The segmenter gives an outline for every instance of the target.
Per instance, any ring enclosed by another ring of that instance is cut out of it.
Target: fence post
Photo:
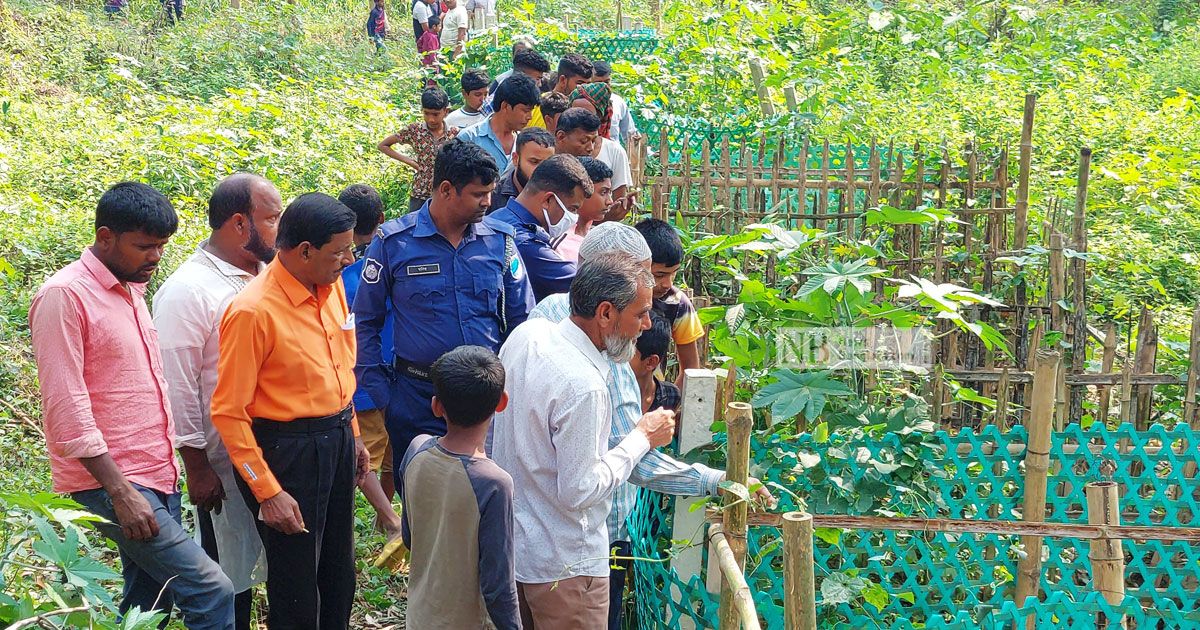
[[[726,416],[727,436],[727,459],[726,480],[747,486],[749,474],[750,436],[753,421],[751,404],[742,402],[730,402],[727,406]],[[723,515],[724,531],[739,569],[744,569],[747,544],[746,539],[749,501],[726,491]],[[728,581],[722,580],[719,614],[719,629],[724,630],[736,630],[739,626],[739,617],[733,601],[735,593]]]
[[[751,75],[757,91],[758,97],[764,117],[771,117],[775,116],[775,110],[768,87],[765,84],[765,72],[761,63],[753,58],[750,62]]]
[[[1117,606],[1125,600],[1125,559],[1121,540],[1105,537],[1090,541],[1089,559],[1091,564],[1094,589],[1101,594],[1110,605]],[[1115,482],[1089,482],[1085,487],[1089,525],[1120,525],[1119,488]],[[1097,627],[1110,627],[1107,622],[1101,626],[1098,618]],[[1119,623],[1123,626],[1124,622],[1123,616]]]
[[[783,546],[785,570],[784,579],[784,598],[785,630],[816,630],[813,531],[813,520],[811,514],[799,512],[788,512],[783,515]]]
[[[685,452],[712,441],[711,427],[716,413],[715,402],[718,396],[718,379],[715,371],[704,369],[687,369],[685,373],[679,435],[680,452]],[[673,531],[671,539],[692,539],[695,543],[704,538],[704,515],[702,510],[690,511],[690,501],[680,498],[675,501],[673,516]],[[699,546],[692,546],[683,550],[671,560],[671,566],[684,581],[701,573],[703,548]],[[680,621],[680,630],[694,630],[695,626],[690,616],[681,616]],[[681,601],[683,593],[674,583],[671,587],[673,601]],[[715,561],[710,561],[710,573],[719,573]]]
[[[1057,385],[1057,376],[1061,353],[1040,348],[1036,353],[1033,380],[1032,402],[1025,459],[1025,493],[1023,509],[1023,520],[1027,522],[1044,522],[1045,514],[1052,423]],[[1039,591],[1042,565],[1042,540],[1040,536],[1022,536],[1025,555],[1019,560],[1015,603],[1020,608],[1028,597],[1036,597]],[[1032,630],[1034,618],[1030,617],[1026,626]]]

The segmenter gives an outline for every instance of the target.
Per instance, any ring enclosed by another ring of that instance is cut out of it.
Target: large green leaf
[[[823,265],[810,267],[804,270],[803,274],[809,276],[809,280],[801,287],[798,296],[803,297],[819,289],[831,295],[842,289],[847,284],[853,286],[861,293],[865,293],[871,289],[871,278],[885,274],[884,270],[872,266],[870,259],[861,259],[847,263],[835,261]]]
[[[860,577],[841,572],[836,572],[827,576],[822,582],[821,589],[823,604],[830,605],[848,603],[858,598],[870,582]]]
[[[770,375],[777,380],[759,390],[751,401],[756,408],[770,406],[773,421],[778,423],[789,420],[802,412],[808,421],[814,421],[826,407],[828,397],[852,396],[854,392],[845,383],[831,378],[829,371],[803,372],[781,368]]]

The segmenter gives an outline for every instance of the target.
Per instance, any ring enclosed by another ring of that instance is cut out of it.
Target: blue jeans
[[[216,562],[212,561],[184,530],[181,524],[181,497],[180,493],[166,494],[134,484],[134,488],[145,498],[154,512],[159,529],[158,535],[150,540],[134,541],[127,539],[119,526],[111,498],[104,489],[96,489],[73,493],[72,497],[91,512],[111,522],[95,525],[102,534],[116,543],[120,554],[124,581],[120,611],[124,613],[135,606],[142,610],[158,609],[169,613],[173,605],[180,609],[186,627],[190,630],[234,630],[234,594],[232,584]]]

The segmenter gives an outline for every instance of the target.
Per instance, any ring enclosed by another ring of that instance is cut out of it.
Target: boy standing
[[[431,378],[434,387],[433,412],[446,421],[446,436],[420,435],[410,445],[400,468],[400,495],[405,507],[402,516],[404,542],[411,550],[407,617],[409,628],[491,628],[517,630],[521,628],[516,588],[513,534],[513,483],[511,477],[485,454],[485,442],[493,414],[507,407],[504,366],[492,352],[480,346],[461,346],[443,355],[432,365]]]
[[[630,364],[639,384],[643,414],[658,408],[678,412],[681,402],[680,390],[675,384],[659,380],[655,374],[665,360],[671,338],[670,324],[664,319],[656,314],[652,316],[652,326],[638,337],[636,344],[636,352]]]
[[[387,21],[385,9],[385,0],[375,0],[374,5],[366,23],[366,30],[369,37],[374,43],[376,47],[377,54],[382,54],[386,50],[384,40],[386,36],[387,26]]]
[[[421,99],[424,122],[411,124],[400,131],[389,136],[379,143],[378,148],[384,154],[414,169],[415,173],[411,189],[409,204],[409,211],[414,212],[422,207],[432,194],[433,167],[436,155],[446,141],[454,137],[456,130],[448,129],[445,124],[449,103],[447,94],[438,86],[423,91]],[[414,156],[400,153],[392,147],[398,144],[406,145],[413,149]]]
[[[449,127],[464,129],[483,121],[485,117],[482,111],[483,102],[487,95],[487,90],[489,79],[485,71],[477,69],[465,71],[460,81],[464,106],[452,112],[446,117],[445,124]]]
[[[434,66],[436,64],[437,54],[441,46],[440,40],[441,26],[440,20],[438,16],[433,16],[428,19],[429,29],[422,34],[417,41],[417,51],[422,54],[421,64],[426,67]]]
[[[700,367],[699,354],[697,342],[705,333],[695,308],[685,294],[673,285],[683,257],[683,248],[679,236],[671,225],[659,219],[645,219],[634,226],[648,242],[652,255],[652,273],[655,281],[653,310],[670,323],[679,363],[679,375],[676,381],[677,386],[681,385],[685,370]]]

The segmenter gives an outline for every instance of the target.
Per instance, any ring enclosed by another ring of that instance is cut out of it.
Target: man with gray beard
[[[653,279],[641,263],[621,251],[588,258],[570,286],[571,316],[558,323],[534,318],[517,327],[499,353],[507,375],[510,405],[495,417],[491,457],[512,476],[516,493],[514,507],[514,548],[519,549],[515,570],[523,625],[526,629],[605,628],[608,622],[609,597],[608,534],[607,522],[614,494],[646,453],[669,442],[674,432],[674,413],[660,410],[645,414],[626,438],[609,450],[612,408],[607,386],[610,361],[621,364],[633,357],[637,336],[649,327]]]

